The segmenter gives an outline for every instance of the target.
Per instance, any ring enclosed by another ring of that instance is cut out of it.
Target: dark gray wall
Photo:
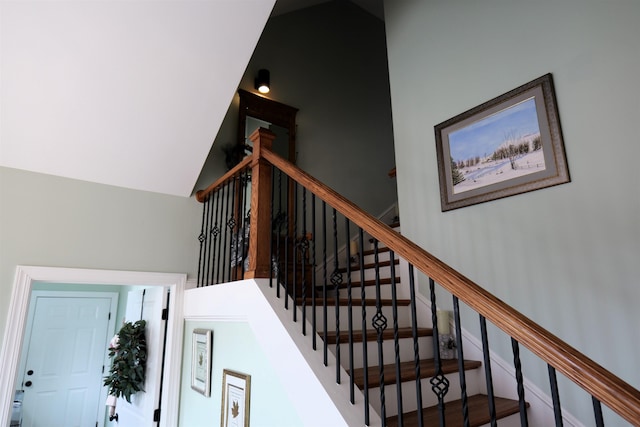
[[[298,108],[297,163],[301,168],[327,184],[375,216],[381,213],[396,201],[396,183],[386,175],[395,164],[384,22],[349,2],[331,2],[273,18],[268,22],[240,84],[241,88],[254,92],[253,82],[259,68],[270,69],[272,91],[268,94],[269,98]],[[195,189],[205,188],[225,171],[221,147],[235,141],[239,100],[235,97]]]

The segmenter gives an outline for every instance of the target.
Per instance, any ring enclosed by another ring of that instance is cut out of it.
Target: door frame
[[[32,289],[34,282],[47,282],[94,285],[153,286],[168,287],[171,294],[167,324],[166,354],[163,368],[165,385],[162,391],[162,412],[160,427],[172,427],[178,425],[178,410],[181,382],[183,329],[182,325],[184,292],[187,274],[84,269],[32,266],[17,266],[0,356],[0,421],[0,425],[8,425],[10,421],[14,392],[19,366]]]

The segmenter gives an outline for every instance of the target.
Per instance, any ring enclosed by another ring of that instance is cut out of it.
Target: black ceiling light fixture
[[[260,93],[265,94],[270,91],[270,72],[266,69],[260,69],[256,78],[255,79],[255,89],[259,91]]]

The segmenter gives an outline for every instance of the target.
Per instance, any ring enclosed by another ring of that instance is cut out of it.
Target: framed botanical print
[[[211,387],[211,370],[212,338],[213,334],[211,330],[199,329],[193,330],[192,347],[192,367],[191,388],[207,397],[210,397]]]
[[[222,402],[221,421],[221,427],[249,427],[250,403],[250,397],[251,379],[250,375],[224,369],[223,374]]]

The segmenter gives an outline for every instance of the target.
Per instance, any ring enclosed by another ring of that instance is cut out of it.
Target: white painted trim
[[[16,379],[31,293],[34,282],[46,282],[99,285],[157,286],[170,287],[170,302],[169,317],[167,321],[167,342],[165,364],[165,375],[162,399],[163,405],[160,427],[172,427],[177,425],[180,385],[183,333],[182,320],[184,293],[186,274],[81,269],[29,266],[17,266],[2,347],[0,355],[0,423],[9,424],[14,390],[13,389]]]

